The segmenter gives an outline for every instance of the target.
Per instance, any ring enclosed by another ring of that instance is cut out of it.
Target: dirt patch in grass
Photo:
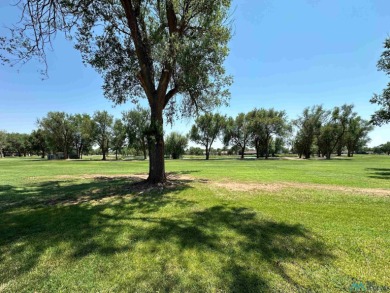
[[[151,191],[153,189],[173,189],[182,184],[187,184],[193,182],[205,184],[210,184],[215,187],[227,189],[233,191],[242,191],[246,192],[251,191],[255,191],[278,192],[289,188],[300,189],[308,189],[332,191],[354,194],[390,197],[390,190],[375,188],[359,188],[331,185],[307,183],[283,182],[265,183],[227,181],[212,181],[200,178],[196,178],[178,173],[167,173],[167,182],[162,185],[156,185],[144,184],[143,180],[147,180],[148,174],[135,174],[131,175],[125,174],[114,174],[110,175],[102,174],[86,174],[78,176],[63,175],[57,176],[52,179],[91,179],[103,181],[111,181],[119,178],[124,179],[129,179],[129,190],[141,194]]]
[[[321,184],[301,183],[288,182],[268,183],[249,183],[226,181],[220,182],[213,182],[212,184],[220,188],[224,188],[233,191],[258,191],[277,192],[286,189],[290,188],[299,189],[314,189],[347,193],[376,196],[383,196],[390,197],[390,190],[383,189],[369,188],[359,188],[349,187],[330,185]]]

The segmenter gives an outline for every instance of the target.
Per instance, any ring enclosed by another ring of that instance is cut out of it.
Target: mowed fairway
[[[144,189],[131,183],[140,179],[149,169],[146,161],[54,161],[12,158],[0,159],[0,292],[264,292],[288,292],[307,291],[332,292],[364,290],[374,292],[390,292],[390,156],[357,156],[351,159],[315,160],[238,160],[232,159],[210,160],[168,160],[166,168],[170,175],[170,184],[165,188]]]

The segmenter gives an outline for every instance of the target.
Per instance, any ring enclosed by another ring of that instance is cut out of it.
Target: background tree
[[[297,128],[297,132],[296,137],[294,143],[294,148],[300,157],[303,155],[305,159],[309,159],[313,152],[312,148],[316,137],[319,135],[322,124],[325,114],[325,110],[320,106],[314,106],[310,108],[308,107],[304,109],[302,115],[297,119],[293,121],[293,125]]]
[[[200,116],[195,120],[195,124],[192,127],[189,134],[189,138],[196,143],[204,146],[205,148],[206,160],[208,160],[210,155],[210,150],[212,145],[215,141],[222,131],[226,122],[225,117],[219,114],[207,113],[201,116]]]
[[[8,133],[7,138],[6,151],[12,153],[17,153],[18,156],[27,156],[27,155],[31,150],[31,146],[29,142],[29,136],[28,134],[18,133]]]
[[[0,130],[0,158],[4,157],[4,151],[6,147],[7,143],[7,132],[2,130]]]
[[[231,78],[226,76],[223,63],[228,53],[227,45],[230,38],[230,28],[227,20],[231,0],[158,0],[146,1],[124,0],[119,1],[25,0],[18,3],[23,13],[20,26],[12,29],[10,38],[0,38],[0,45],[5,53],[0,58],[8,63],[11,59],[7,54],[11,53],[24,61],[35,57],[45,61],[45,48],[51,45],[51,41],[58,31],[63,31],[67,35],[73,35],[77,41],[76,48],[81,52],[84,62],[89,64],[102,74],[104,79],[104,95],[118,105],[130,99],[134,102],[139,98],[147,98],[151,112],[148,136],[150,164],[148,180],[153,183],[165,181],[163,126],[163,109],[170,119],[179,109],[183,115],[188,116],[199,110],[208,110],[225,102],[228,94],[224,86],[231,84]],[[180,95],[182,104],[178,99],[176,95]]]
[[[168,155],[173,159],[178,159],[184,154],[188,144],[188,140],[186,136],[184,136],[177,132],[172,132],[166,137],[165,142],[165,149],[166,155]]]
[[[330,159],[332,154],[339,142],[343,137],[347,129],[349,121],[355,115],[352,111],[353,109],[353,105],[346,105],[346,104],[339,107],[335,107],[327,116],[327,120],[321,128],[320,134],[318,138],[318,147],[321,152],[326,158],[326,159]]]
[[[113,126],[112,135],[111,145],[113,151],[114,149],[115,153],[116,160],[118,160],[118,152],[121,152],[125,144],[126,138],[126,129],[124,124],[123,123],[120,119],[116,119]]]
[[[390,155],[390,142],[386,142],[385,144],[381,144],[379,147],[379,148],[381,152],[382,153],[386,153],[384,154]]]
[[[371,98],[370,102],[377,104],[382,107],[372,115],[371,122],[375,125],[382,125],[390,121],[390,83],[388,83],[387,88],[384,89],[380,95],[376,94]],[[382,53],[377,65],[378,70],[384,71],[388,75],[390,75],[390,38],[387,38],[384,43],[384,52]]]
[[[73,144],[75,131],[74,124],[72,120],[72,116],[63,112],[49,112],[46,117],[45,117],[37,121],[40,128],[46,133],[47,138],[50,148],[54,151],[60,151],[64,153],[64,158],[68,159]]]
[[[95,126],[94,122],[88,114],[76,114],[72,116],[71,115],[70,120],[74,127],[74,131],[73,142],[76,152],[76,157],[82,160],[83,152],[92,148],[92,145],[95,139],[94,135],[96,134]]]
[[[95,123],[95,136],[96,142],[99,146],[103,155],[102,160],[106,160],[106,154],[108,153],[110,140],[111,140],[112,136],[113,116],[107,113],[109,112],[106,111],[96,111],[93,116],[93,120]]]
[[[188,155],[198,156],[202,156],[203,154],[203,150],[201,148],[197,147],[190,147],[187,152]]]
[[[373,130],[373,126],[371,125],[369,121],[363,120],[360,116],[356,116],[349,120],[346,132],[344,138],[345,143],[347,150],[347,154],[349,158],[355,153],[358,148],[363,146],[367,144],[370,140],[368,137],[368,133]]]
[[[240,150],[241,154],[241,158],[243,160],[246,147],[251,137],[250,116],[243,113],[239,113],[234,120],[231,116],[227,121],[225,127],[223,131],[224,132],[224,136],[223,140],[225,145],[227,146],[231,144],[237,146]]]
[[[277,156],[275,155],[281,153],[284,149],[285,144],[285,140],[281,137],[275,137],[272,141],[270,147],[270,152],[272,157],[273,157]]]
[[[150,111],[147,109],[141,107],[137,107],[136,109],[126,112],[122,112],[122,120],[124,124],[126,131],[128,142],[129,147],[133,147],[133,148],[142,150],[145,161],[147,158],[147,146],[148,148],[147,139],[147,134],[149,126],[148,122],[150,119]]]
[[[252,145],[254,145],[256,149],[257,157],[259,157],[260,153],[264,152],[265,158],[268,159],[270,151],[270,146],[273,136],[284,136],[289,129],[289,125],[287,123],[287,117],[285,111],[279,111],[272,109],[255,109],[248,113],[251,123],[250,127],[251,131]]]
[[[47,138],[45,132],[41,129],[36,129],[38,130],[33,130],[30,136],[30,143],[33,151],[41,155],[41,158],[44,158],[48,148]]]

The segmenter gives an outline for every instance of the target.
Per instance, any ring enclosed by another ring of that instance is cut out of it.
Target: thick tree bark
[[[244,159],[245,146],[241,148],[241,159]]]
[[[163,126],[163,119],[162,115],[163,109],[161,106],[155,105],[151,105],[151,123],[148,137],[149,155],[149,173],[148,182],[154,184],[158,183],[162,183],[166,181],[165,169],[164,154],[164,149]]]

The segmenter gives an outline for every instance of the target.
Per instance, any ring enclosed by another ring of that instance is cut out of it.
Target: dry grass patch
[[[258,191],[275,192],[279,192],[283,190],[291,188],[298,189],[303,189],[329,191],[341,192],[343,193],[356,195],[357,194],[361,195],[376,196],[390,197],[390,190],[385,189],[373,188],[359,188],[340,186],[320,184],[300,183],[289,182],[267,183],[248,183],[228,181],[220,181],[218,182],[212,182],[211,184],[219,188],[223,188],[227,189],[231,191],[241,191],[245,192]]]

